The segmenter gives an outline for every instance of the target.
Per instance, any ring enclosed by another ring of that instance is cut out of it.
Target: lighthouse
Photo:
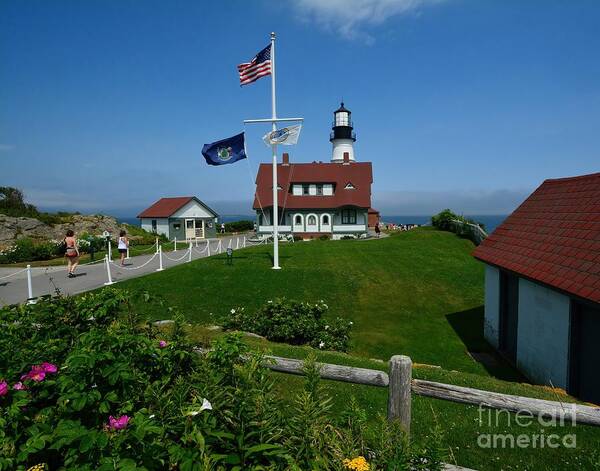
[[[340,106],[334,113],[334,118],[332,127],[332,131],[330,135],[330,141],[332,144],[332,163],[342,163],[344,160],[344,154],[347,153],[350,163],[355,161],[353,144],[356,140],[356,136],[353,130],[353,124],[351,118],[351,112],[344,107],[344,103],[342,101]]]

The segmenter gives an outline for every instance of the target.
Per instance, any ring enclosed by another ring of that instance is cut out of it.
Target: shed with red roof
[[[137,216],[141,221],[142,228],[150,232],[164,235],[171,240],[188,240],[208,238],[216,235],[216,226],[219,215],[207,205],[195,196],[187,196],[183,197],[173,197],[161,198]]]
[[[600,376],[597,371],[600,350],[600,173],[575,177],[547,180],[537,189],[474,251],[474,256],[485,263],[485,311],[484,334],[486,339],[533,381],[563,388],[582,399],[600,404]]]

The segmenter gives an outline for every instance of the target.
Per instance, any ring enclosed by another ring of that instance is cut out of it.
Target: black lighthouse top
[[[344,103],[342,101],[340,106],[334,113],[334,118],[332,126],[332,131],[330,135],[330,141],[337,139],[351,139],[352,141],[356,141],[356,136],[353,130],[353,124],[351,118],[351,112],[344,107]]]

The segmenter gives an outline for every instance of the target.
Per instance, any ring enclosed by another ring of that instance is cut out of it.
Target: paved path
[[[76,294],[102,287],[108,279],[106,265],[103,260],[92,264],[80,265],[76,271],[76,278],[67,278],[66,266],[44,267],[32,267],[32,289],[34,297],[55,293],[58,289],[63,294]],[[27,275],[23,268],[0,268],[0,306],[27,301]],[[159,257],[151,249],[150,253],[134,256],[134,247],[130,252],[131,258],[125,262],[125,267],[120,267],[117,262],[113,262],[110,266],[113,282],[141,276],[156,272],[159,265]],[[223,253],[231,242],[232,248],[254,245],[248,240],[250,235],[240,235],[206,240],[198,243],[196,248],[195,243],[192,252],[192,260],[207,257],[208,253],[207,247],[210,247],[210,255],[217,254],[220,242]],[[189,253],[187,248],[182,248],[174,252],[163,252],[163,268],[167,269],[176,265],[186,263],[189,259]]]

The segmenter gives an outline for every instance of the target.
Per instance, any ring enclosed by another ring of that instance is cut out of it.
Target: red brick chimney
[[[350,152],[344,152],[343,155],[343,163],[344,165],[348,165],[350,164],[349,153]]]
[[[287,153],[283,153],[282,156],[282,165],[289,165],[289,154]]]

